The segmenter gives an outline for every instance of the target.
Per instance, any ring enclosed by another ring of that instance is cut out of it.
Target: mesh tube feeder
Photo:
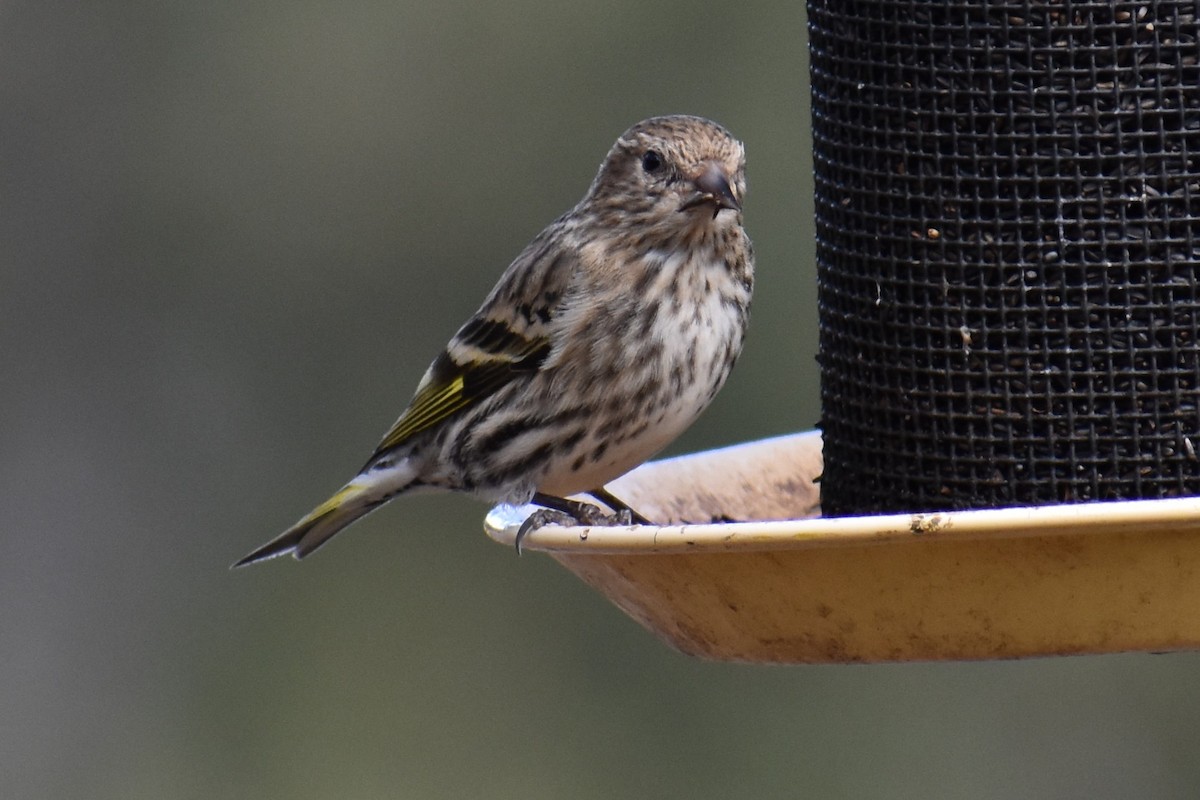
[[[675,647],[703,657],[785,663],[987,658],[1200,647],[1200,213],[1200,13],[1194,0],[1131,2],[809,0],[823,435],[801,434],[646,465],[613,484],[614,492],[665,525],[624,528],[543,528],[525,539],[527,549],[543,549]],[[493,538],[510,542],[521,516],[497,509],[486,524]]]
[[[810,3],[817,211],[823,417],[826,440],[825,513],[836,515],[1200,495],[1200,72],[1196,2],[915,2],[829,0]]]

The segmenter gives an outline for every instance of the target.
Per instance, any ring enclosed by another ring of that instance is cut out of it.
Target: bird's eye
[[[643,170],[649,173],[654,173],[662,167],[663,163],[662,156],[656,151],[650,150],[642,155],[641,163]]]

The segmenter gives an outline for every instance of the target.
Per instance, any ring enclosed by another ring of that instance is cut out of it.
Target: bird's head
[[[615,215],[614,225],[630,222],[663,230],[689,230],[739,224],[745,189],[745,157],[743,145],[721,126],[701,117],[677,115],[651,118],[635,125],[621,136],[607,155],[584,201],[606,216]]]

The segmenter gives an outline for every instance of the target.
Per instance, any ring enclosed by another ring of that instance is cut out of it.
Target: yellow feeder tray
[[[786,663],[827,663],[1008,658],[1131,651],[1173,651],[1200,647],[1200,497],[989,510],[824,519],[819,517],[820,434],[803,433],[646,464],[609,485],[613,493],[650,518],[670,523],[659,526],[597,527],[546,526],[530,533],[522,543],[524,551],[544,551],[661,638],[685,653],[717,660]],[[512,547],[517,529],[531,509],[500,506],[490,512],[484,525],[492,539]],[[756,521],[713,524],[713,517]]]

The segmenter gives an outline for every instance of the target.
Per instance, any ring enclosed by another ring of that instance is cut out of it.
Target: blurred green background
[[[289,524],[351,475],[401,408],[428,362],[531,236],[580,197],[614,137],[639,118],[670,111],[711,115],[747,143],[750,177],[747,225],[758,247],[759,281],[749,347],[718,403],[671,452],[685,452],[814,426],[818,417],[808,104],[802,4],[477,2],[7,3],[0,5],[0,354],[0,469],[4,508],[0,557],[0,795],[6,798],[748,797],[1027,798],[1190,797],[1199,783],[1200,657],[1188,655],[1094,657],[1013,663],[773,668],[696,662],[667,648],[542,555],[516,556],[480,532],[485,506],[464,497],[418,497],[392,505],[304,564],[283,560],[232,574],[229,563]]]

